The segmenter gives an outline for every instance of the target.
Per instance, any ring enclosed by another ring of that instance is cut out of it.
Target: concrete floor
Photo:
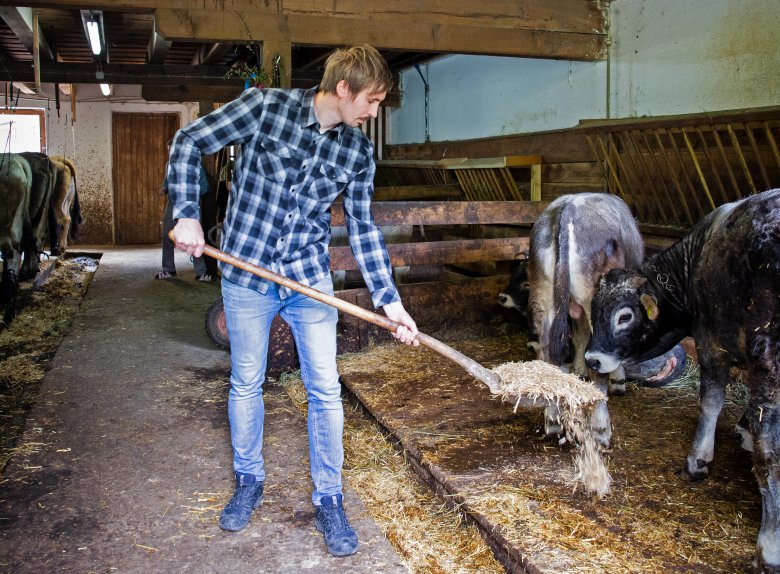
[[[265,502],[248,527],[240,533],[226,533],[217,528],[218,513],[231,494],[233,485],[226,405],[230,357],[211,343],[204,331],[205,311],[220,291],[217,283],[197,283],[185,254],[177,254],[178,278],[166,281],[153,280],[160,263],[160,247],[101,249],[103,256],[88,293],[45,378],[20,443],[23,449],[7,466],[0,491],[0,571],[18,573],[62,572],[193,573],[402,573],[406,570],[353,491],[347,489],[345,505],[362,542],[358,554],[345,558],[330,557],[313,525],[305,422],[280,386],[268,385],[265,451],[268,473]]]

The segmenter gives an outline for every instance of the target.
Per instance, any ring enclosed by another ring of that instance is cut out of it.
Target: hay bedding
[[[499,402],[458,367],[427,349],[409,349],[393,343],[341,358],[338,366],[348,386],[396,439],[442,476],[464,502],[463,509],[500,532],[509,545],[540,572],[634,572],[643,574],[748,572],[761,513],[760,499],[751,470],[750,455],[740,450],[730,431],[742,410],[732,402],[724,408],[716,437],[717,461],[712,477],[700,483],[687,483],[676,475],[690,445],[698,417],[698,387],[694,384],[653,390],[630,385],[628,396],[609,401],[614,429],[612,450],[607,455],[613,481],[612,494],[601,501],[572,490],[571,448],[541,438],[536,432],[542,421],[540,409],[518,409],[516,413]],[[523,337],[505,337],[449,343],[485,365],[525,359]]]
[[[86,256],[72,259],[57,260],[55,268],[40,289],[34,290],[31,281],[20,284],[18,312],[16,318],[0,332],[0,473],[13,453],[17,439],[23,428],[27,413],[35,398],[41,381],[59,344],[67,331],[97,267],[97,260]]]

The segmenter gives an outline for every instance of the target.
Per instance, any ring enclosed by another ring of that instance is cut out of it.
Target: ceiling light
[[[109,96],[111,92],[111,88],[109,84],[101,83],[100,86],[101,92],[102,92],[104,96]]]
[[[102,53],[102,48],[100,38],[100,32],[98,23],[94,20],[89,20],[87,23],[87,28],[89,41],[93,55],[98,55]]]

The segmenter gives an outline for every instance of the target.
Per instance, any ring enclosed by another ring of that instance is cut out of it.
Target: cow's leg
[[[724,402],[726,386],[728,382],[729,374],[728,366],[713,360],[707,354],[699,352],[699,357],[701,368],[700,399],[700,416],[696,432],[691,450],[687,457],[683,471],[690,480],[701,480],[707,477],[709,473],[709,467],[714,457],[714,445],[716,424]]]
[[[756,558],[754,562],[754,572],[766,574],[780,574],[780,397],[776,392],[780,385],[780,374],[773,377],[762,374],[767,380],[765,385],[763,381],[757,382],[758,388],[768,389],[766,393],[760,394],[753,401],[752,394],[748,408],[750,425],[754,438],[753,468],[762,498],[762,520],[757,540]]]
[[[609,448],[611,440],[611,422],[606,400],[600,400],[595,403],[591,416],[591,426],[596,442],[603,448]],[[606,375],[596,374],[592,379],[592,384],[606,396],[608,389],[608,378]]]
[[[16,297],[18,290],[18,272],[20,261],[20,255],[18,251],[8,251],[3,248],[3,264],[2,279],[0,282],[0,308],[4,309],[2,323],[8,325],[12,320],[16,312]]]
[[[625,369],[621,366],[609,374],[608,381],[608,391],[610,396],[624,396],[626,393],[626,376]]]
[[[590,321],[582,306],[572,302],[569,309],[570,316],[572,320],[572,340],[574,349],[573,372],[578,375],[584,378],[588,378],[588,369],[586,365],[584,355],[591,336]]]
[[[754,451],[753,444],[753,436],[750,430],[749,420],[746,411],[742,416],[735,426],[735,434],[740,442],[741,448],[751,453]]]

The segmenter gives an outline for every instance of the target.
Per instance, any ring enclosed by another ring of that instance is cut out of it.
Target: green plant
[[[224,76],[226,80],[232,77],[237,77],[252,85],[266,87],[272,85],[272,78],[270,74],[264,70],[262,66],[251,66],[245,62],[229,69]]]

